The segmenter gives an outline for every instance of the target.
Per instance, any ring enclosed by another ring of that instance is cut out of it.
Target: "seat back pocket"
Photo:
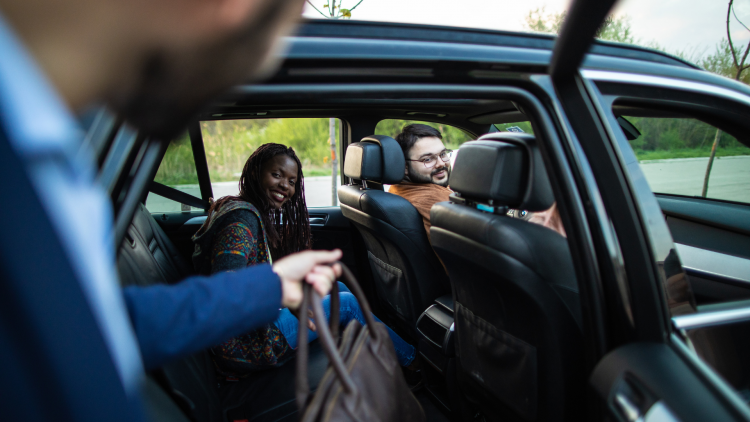
[[[381,260],[368,251],[368,256],[378,294],[394,311],[407,320],[412,319],[411,310],[408,301],[409,296],[408,294],[405,277],[402,270],[387,263]]]
[[[537,411],[537,351],[535,347],[493,325],[475,314],[456,301],[456,330],[459,361],[464,374],[464,378],[490,398],[498,400],[527,420],[535,420]]]

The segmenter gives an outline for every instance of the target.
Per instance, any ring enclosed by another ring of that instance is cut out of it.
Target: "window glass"
[[[170,144],[161,162],[154,181],[200,198],[201,196],[192,148],[188,135],[185,134]],[[176,212],[198,210],[162,196],[149,192],[146,202],[147,209],[152,213],[169,212]]]
[[[319,118],[300,118],[298,119],[267,119],[204,121],[200,123],[208,164],[214,198],[239,194],[239,180],[246,161],[259,146],[268,143],[280,143],[294,148],[302,164],[305,181],[305,195],[308,207],[317,207],[339,205],[334,201],[333,194],[340,184],[340,174],[337,173],[335,189],[333,183],[333,165],[329,133],[333,123],[337,155],[339,150],[338,136],[339,130],[339,119]]]
[[[523,122],[507,123],[499,124],[495,124],[495,126],[499,131],[520,132],[531,134],[534,134],[533,129],[529,121],[525,121]]]
[[[379,122],[375,129],[375,134],[395,137],[402,131],[404,127],[410,124],[424,124],[435,128],[441,133],[443,142],[448,149],[458,149],[460,145],[467,141],[475,139],[462,130],[455,127],[439,123],[409,120],[386,119]]]
[[[629,142],[639,161],[640,166],[653,191],[659,193],[693,196],[750,203],[750,149],[731,136],[706,123],[689,118],[624,117],[640,132],[640,136]],[[716,143],[714,159],[710,159],[714,143]]]

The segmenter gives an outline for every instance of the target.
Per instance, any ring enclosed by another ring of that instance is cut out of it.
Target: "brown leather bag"
[[[337,349],[335,340],[338,336],[339,307],[338,288],[335,282],[331,296],[331,329],[327,327],[320,296],[305,282],[304,296],[299,315],[307,315],[311,300],[313,313],[321,343],[329,359],[329,366],[314,395],[310,397],[307,375],[308,351],[308,330],[300,329],[297,355],[296,394],[302,422],[341,421],[411,421],[418,422],[426,420],[423,409],[408,387],[398,363],[393,345],[385,325],[374,320],[368,303],[352,272],[341,263],[344,279],[359,303],[367,323],[364,327],[356,320],[352,320],[345,329]]]

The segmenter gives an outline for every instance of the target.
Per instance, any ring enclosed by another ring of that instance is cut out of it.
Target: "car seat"
[[[339,187],[338,192],[342,214],[351,221],[363,237],[377,295],[396,323],[406,330],[412,339],[416,339],[416,321],[424,310],[432,304],[435,299],[450,292],[449,281],[444,269],[429,243],[420,214],[410,202],[399,196],[377,189],[368,188],[367,183],[398,184],[404,177],[405,159],[399,144],[391,136],[373,135],[347,147],[344,165],[344,175],[354,180],[352,184]]]
[[[584,384],[581,376],[583,352],[580,303],[576,278],[566,238],[551,229],[507,215],[509,208],[543,212],[553,204],[554,198],[542,158],[533,136],[523,134],[495,133],[461,145],[450,180],[454,192],[450,202],[436,203],[431,212],[431,239],[433,247],[445,264],[449,274],[455,301],[455,329],[459,385],[469,400],[477,404],[488,420],[522,420],[529,421],[572,420],[579,416],[575,414]]]

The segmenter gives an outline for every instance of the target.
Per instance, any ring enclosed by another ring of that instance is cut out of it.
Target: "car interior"
[[[424,369],[425,388],[418,393],[431,421],[461,418],[460,412],[476,412],[459,391],[453,330],[454,295],[448,275],[452,271],[453,260],[444,258],[445,268],[429,242],[420,216],[409,202],[384,190],[384,185],[398,183],[403,177],[404,156],[392,134],[374,134],[377,122],[390,118],[420,118],[429,123],[449,124],[467,133],[467,138],[498,130],[493,124],[527,121],[510,100],[455,100],[426,101],[414,99],[373,106],[367,101],[338,110],[277,104],[273,110],[266,108],[262,116],[280,118],[336,116],[346,129],[342,131],[342,185],[338,190],[339,207],[316,207],[309,210],[315,248],[341,248],[344,252],[343,260],[357,275],[376,314],[412,344],[417,345],[426,365]],[[194,247],[190,238],[204,221],[206,204],[214,193],[204,191],[211,184],[200,181],[202,199],[155,182],[152,177],[147,198],[141,198],[119,248],[118,267],[123,285],[149,285],[155,283],[176,283],[193,273],[190,258]],[[288,364],[244,379],[209,381],[215,378],[210,352],[206,351],[169,365],[150,377],[151,381],[171,394],[172,400],[190,409],[198,420],[292,420],[296,418],[293,377],[294,366]],[[197,175],[208,175],[200,130],[196,125],[189,133]],[[316,385],[326,369],[327,361],[320,347],[313,342],[308,375],[312,386]],[[150,212],[146,205],[156,194],[190,206],[184,212]],[[258,112],[245,107],[240,112],[224,108],[201,117],[232,119],[252,117]],[[528,386],[534,401],[523,407],[522,416],[536,413],[536,389],[543,384]],[[113,151],[126,140],[128,127],[122,126],[110,142]],[[545,374],[549,368],[540,362],[529,365],[528,370]],[[553,201],[550,185],[543,185],[545,203]],[[546,178],[538,151],[534,148],[540,177]],[[563,255],[567,254],[564,238],[551,231],[557,239]],[[508,207],[498,206],[496,214],[503,219],[507,218]],[[516,396],[504,397],[505,406],[515,407]],[[497,391],[490,390],[479,397],[495,400]],[[535,341],[524,336],[532,331],[529,326],[517,344]],[[526,135],[525,139],[534,149],[533,135]],[[538,352],[542,357],[548,353],[543,346]],[[514,219],[523,225],[532,225],[522,219]],[[101,123],[92,125],[92,131],[101,128]],[[529,165],[520,163],[517,172]],[[565,282],[575,285],[574,276]],[[580,339],[581,332],[579,327],[574,329]],[[352,140],[346,148],[343,139]],[[508,383],[500,390],[508,392]]]
[[[238,87],[203,111],[190,126],[182,144],[175,143],[192,175],[177,186],[159,178],[159,166],[173,165],[167,144],[149,141],[104,109],[91,115],[86,141],[97,156],[101,179],[114,203],[119,274],[123,285],[173,284],[193,274],[191,237],[204,222],[210,202],[220,196],[216,165],[212,167],[204,123],[266,119],[335,118],[338,124],[334,159],[339,158],[336,194],[329,206],[308,206],[314,249],[342,249],[344,263],[355,273],[375,314],[408,342],[416,346],[423,363],[421,388],[414,390],[430,421],[516,420],[521,421],[578,420],[586,417],[579,403],[595,388],[630,388],[646,381],[610,379],[620,354],[596,366],[605,337],[612,347],[629,342],[628,333],[650,329],[633,323],[644,314],[639,287],[622,282],[625,273],[635,278],[649,269],[628,266],[632,255],[645,252],[632,247],[635,209],[614,207],[606,185],[597,192],[578,192],[548,113],[523,80],[512,80],[511,71],[545,73],[532,65],[518,68],[436,62],[428,75],[445,81],[455,77],[482,78],[482,87],[422,86],[410,83],[427,75],[419,69],[387,69],[374,60],[352,63],[331,61],[329,69],[319,69],[304,60],[289,60],[271,84]],[[593,98],[608,120],[619,150],[600,150],[599,158],[614,154],[623,165],[620,176],[638,192],[654,193],[669,232],[659,234],[677,244],[670,256],[680,256],[681,266],[666,258],[659,270],[674,282],[666,300],[673,309],[713,310],[750,297],[750,205],[742,200],[690,196],[659,184],[660,159],[639,162],[635,154],[638,141],[650,136],[641,119],[693,119],[730,134],[747,148],[748,142],[729,105],[714,103],[714,112],[689,103],[709,104],[705,98],[688,98],[662,89],[640,91],[600,82]],[[208,350],[148,373],[147,403],[152,414],[165,415],[163,420],[230,421],[289,421],[298,419],[294,393],[294,363],[262,371],[240,379],[220,379]],[[465,133],[453,165],[450,201],[436,204],[431,211],[432,227],[428,238],[419,213],[408,201],[387,191],[402,179],[405,162],[394,132],[378,131],[379,124],[388,120],[417,121]],[[749,402],[750,398],[750,367],[741,358],[748,350],[747,322],[723,326],[686,330],[687,344]],[[526,220],[531,215],[557,203],[569,237]],[[581,229],[584,211],[594,213],[603,200],[608,202],[610,227],[601,228],[602,237]],[[313,390],[329,365],[317,341],[311,344],[308,377]],[[599,266],[614,274],[608,287],[592,291],[587,280]],[[363,84],[355,89],[325,86],[332,81],[390,82],[395,74],[403,86]],[[680,60],[634,49],[631,54],[639,60],[674,64]],[[634,351],[631,358],[648,368],[658,367],[659,361]],[[615,245],[615,253],[598,260],[592,250],[602,244]],[[332,30],[327,22],[302,28],[315,37]],[[612,317],[606,301],[622,303],[626,314]],[[603,56],[616,49],[610,45],[595,45]],[[166,200],[173,204],[162,209],[153,205]],[[624,327],[607,325],[609,320],[623,321]],[[596,56],[586,63],[605,63]],[[552,42],[542,36],[533,42]]]
[[[202,121],[266,118],[337,118],[340,123],[338,144],[341,186],[337,189],[340,205],[309,208],[315,249],[341,248],[344,261],[358,277],[376,315],[416,347],[424,363],[424,387],[416,392],[430,420],[471,420],[480,413],[488,420],[555,420],[560,413],[576,419],[576,403],[585,392],[585,379],[581,378],[585,345],[578,284],[568,240],[556,232],[524,220],[527,213],[546,210],[556,201],[555,183],[548,175],[539,121],[514,99],[426,98],[344,98],[292,103],[289,96],[263,94],[262,100],[247,98],[218,103],[198,118]],[[148,180],[126,180],[123,169],[148,159],[161,160],[167,148],[151,152],[136,133],[103,110],[92,122],[88,137],[98,149],[103,176],[110,174],[109,184],[115,203],[133,203],[134,217],[123,227],[117,265],[123,285],[172,284],[192,274],[192,236],[203,222],[213,193],[200,124],[196,120],[188,133],[199,193],[192,195],[157,182],[153,171]],[[157,410],[169,402],[201,421],[295,421],[294,364],[263,371],[243,379],[217,379],[209,350],[172,363],[148,376]],[[405,161],[393,133],[376,133],[376,125],[385,119],[411,119],[458,128],[474,140],[460,146],[451,177],[452,200],[433,207],[431,241],[427,237],[420,216],[407,200],[387,192],[387,186],[401,181]],[[683,196],[657,193],[657,198],[676,243],[750,259],[749,207],[728,201],[703,201]],[[750,296],[747,283],[703,269],[684,260],[699,307]],[[310,349],[309,380],[314,389],[326,370],[327,359],[316,341]],[[181,212],[151,212],[146,205],[157,195],[182,204]],[[500,125],[530,123],[534,134],[499,131]],[[614,108],[615,117],[659,114],[629,107]],[[150,193],[134,200],[127,195],[127,184],[141,183]],[[628,140],[639,135],[627,121],[617,123]],[[106,160],[114,154],[130,157],[114,169]],[[734,376],[737,389],[747,388],[747,376]],[[745,332],[739,324],[730,330]],[[725,337],[737,341],[737,334]]]

